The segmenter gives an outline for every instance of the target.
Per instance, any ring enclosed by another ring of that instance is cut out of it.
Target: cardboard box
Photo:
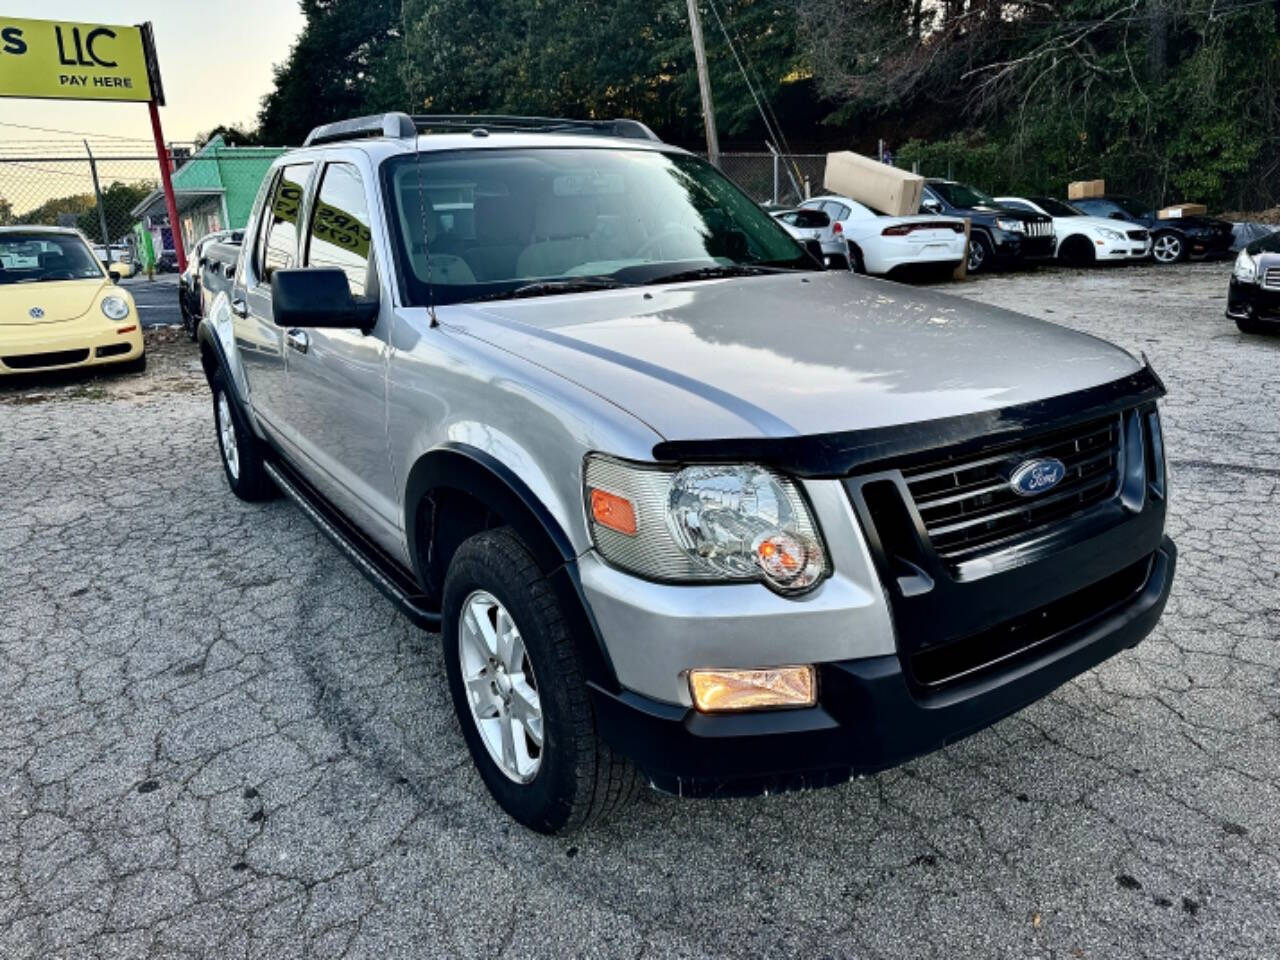
[[[1092,180],[1072,182],[1068,184],[1068,200],[1073,200],[1100,197],[1106,194],[1105,180]]]
[[[919,212],[924,182],[923,177],[879,162],[850,151],[828,153],[824,175],[823,184],[828,191],[856,200],[877,211],[894,216],[914,215]]]
[[[1201,204],[1193,203],[1184,203],[1164,208],[1158,211],[1158,219],[1173,219],[1185,216],[1202,216],[1207,214],[1207,207]]]

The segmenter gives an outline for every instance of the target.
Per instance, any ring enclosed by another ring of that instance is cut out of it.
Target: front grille
[[[13,369],[31,369],[67,365],[82,362],[88,358],[89,354],[88,349],[81,349],[44,353],[4,356],[0,358],[5,365]]]
[[[1012,542],[1042,527],[1065,519],[1113,496],[1119,481],[1120,417],[1113,415],[985,451],[979,457],[952,456],[902,470],[935,552],[953,564]],[[1039,458],[1056,458],[1066,466],[1065,478],[1047,492],[1027,498],[1015,493],[1009,482],[1010,472],[1023,461]]]
[[[1144,242],[1148,240],[1150,234],[1145,230],[1130,230],[1127,234],[1128,238],[1132,240]]]
[[[936,690],[961,680],[972,679],[998,667],[1008,669],[1018,660],[1045,655],[1083,626],[1108,614],[1143,590],[1151,575],[1152,557],[1148,557],[1094,584],[983,631],[913,653],[907,660],[913,678],[924,687]]]
[[[1264,271],[1262,281],[1262,286],[1269,289],[1280,289],[1280,266],[1270,266]]]
[[[1052,221],[1029,221],[1024,223],[1024,229],[1027,236],[1034,237],[1040,237],[1052,235],[1053,230]]]

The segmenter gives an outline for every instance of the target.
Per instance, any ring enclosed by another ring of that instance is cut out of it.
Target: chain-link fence
[[[118,247],[140,246],[163,265],[173,260],[165,254],[174,250],[173,229],[162,192],[159,162],[155,156],[107,153],[93,156],[44,155],[34,151],[7,154],[0,145],[0,225],[42,225],[78,227],[92,243]],[[215,143],[196,154],[189,148],[175,148],[173,179],[181,234],[187,249],[208,232],[243,227],[260,184],[280,148],[229,148]]]
[[[767,153],[725,153],[721,155],[720,169],[758,202],[792,206],[810,195],[821,193],[827,154],[801,154],[779,155]]]

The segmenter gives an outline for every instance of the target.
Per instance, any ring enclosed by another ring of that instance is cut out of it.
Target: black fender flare
[[[614,691],[619,690],[616,674],[585,596],[578,571],[576,551],[561,525],[522,479],[506,465],[483,450],[464,444],[449,441],[426,452],[414,463],[406,478],[404,506],[405,530],[413,571],[422,587],[428,588],[426,545],[429,520],[421,507],[433,490],[452,489],[482,502],[521,538],[545,572],[566,616],[588,681]]]

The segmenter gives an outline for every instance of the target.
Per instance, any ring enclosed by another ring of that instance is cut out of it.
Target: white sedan
[[[846,263],[857,272],[884,275],[913,268],[943,272],[954,269],[964,260],[966,243],[964,221],[958,218],[928,214],[905,216],[882,215],[852,198],[828,195],[804,201],[798,209],[823,211],[831,222],[818,233],[824,252],[833,261]]]
[[[1052,216],[1057,242],[1055,255],[1064,262],[1078,267],[1100,261],[1128,261],[1144,259],[1152,253],[1150,232],[1134,223],[1090,216],[1068,203],[1048,197],[999,197],[995,199],[1003,206]]]

